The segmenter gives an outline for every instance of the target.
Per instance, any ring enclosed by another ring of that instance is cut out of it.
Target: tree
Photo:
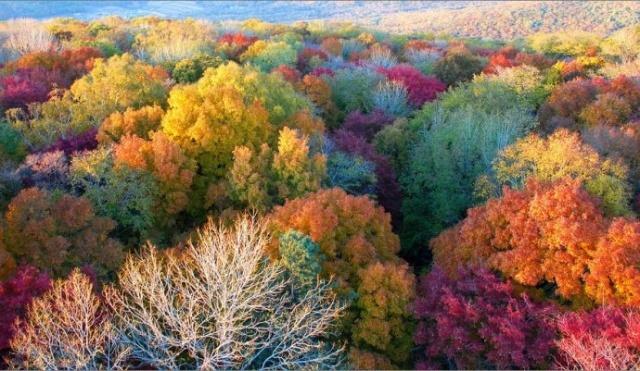
[[[585,370],[620,369],[633,369],[638,367],[640,363],[640,340],[637,335],[640,328],[640,316],[636,311],[613,307],[602,307],[589,312],[570,312],[558,317],[558,327],[561,337],[557,342],[560,358],[557,366],[568,369],[578,368]]]
[[[76,266],[85,265],[93,266],[100,276],[104,276],[118,267],[122,258],[122,247],[116,240],[109,238],[108,234],[115,228],[115,223],[109,218],[97,217],[89,200],[83,197],[75,197],[67,194],[53,193],[36,188],[29,188],[21,191],[10,203],[4,217],[4,227],[2,239],[7,249],[15,258],[18,263],[28,263],[44,271],[51,272],[58,276],[63,275]]]
[[[291,230],[279,236],[279,247],[278,252],[280,257],[280,261],[283,266],[292,277],[296,281],[304,288],[311,287],[316,282],[322,271],[322,264],[325,258],[317,244],[313,242],[310,237],[295,230]]]
[[[297,51],[290,45],[283,41],[270,41],[258,40],[249,46],[247,50],[239,57],[242,62],[253,64],[262,71],[269,72],[274,68],[281,65],[294,65],[297,60]]]
[[[236,147],[233,152],[234,156],[233,166],[230,170],[230,186],[235,199],[251,207],[262,211],[270,209],[274,204],[280,204],[286,200],[296,198],[319,189],[326,175],[326,160],[324,154],[310,154],[308,139],[306,136],[300,136],[298,131],[285,127],[279,133],[277,152],[273,152],[266,144],[262,144],[259,151],[255,153],[251,148],[244,146]]]
[[[110,321],[110,315],[94,292],[94,287],[89,278],[76,268],[68,278],[54,282],[52,289],[31,302],[25,319],[16,323],[20,329],[11,341],[11,347],[14,353],[12,359],[13,368],[58,369],[80,368],[97,369],[118,367],[126,354],[118,349],[113,328]]]
[[[517,188],[522,188],[528,178],[532,177],[544,182],[553,181],[567,176],[580,180],[592,196],[600,198],[604,209],[608,215],[627,215],[631,212],[629,208],[631,195],[630,185],[628,181],[627,168],[624,163],[609,160],[602,157],[589,146],[583,143],[578,134],[572,133],[565,129],[561,129],[544,139],[535,134],[530,135],[520,140],[501,151],[493,163],[493,168],[499,184]]]
[[[463,369],[548,368],[551,362],[554,348],[555,330],[552,323],[553,307],[531,301],[526,294],[516,294],[511,284],[503,282],[492,273],[484,269],[463,269],[458,272],[458,277],[455,281],[447,277],[441,269],[436,266],[431,272],[421,278],[418,287],[417,297],[413,305],[414,313],[419,322],[414,337],[420,349],[420,360],[415,367],[419,369],[431,368],[440,369],[444,368]]]
[[[114,166],[117,168],[126,167],[152,174],[158,185],[156,192],[153,196],[156,204],[154,208],[157,212],[161,210],[160,215],[156,214],[155,220],[163,224],[167,224],[167,218],[176,215],[187,207],[191,188],[196,170],[196,165],[195,161],[187,157],[179,146],[161,132],[150,133],[151,140],[145,140],[133,135],[124,136],[119,143],[113,147]]]
[[[103,148],[76,156],[72,160],[70,168],[70,178],[72,186],[91,202],[97,214],[114,220],[117,224],[117,232],[123,241],[136,243],[139,238],[147,238],[158,215],[154,212],[154,197],[158,192],[158,183],[150,173],[126,166],[115,166],[113,153],[111,149]]]
[[[474,75],[478,74],[482,71],[484,64],[481,59],[473,55],[468,50],[457,50],[449,50],[444,57],[438,60],[433,67],[433,72],[439,80],[450,86],[465,81],[471,80]]]
[[[160,106],[155,105],[153,106],[145,106],[139,109],[128,108],[123,112],[114,112],[104,120],[100,126],[96,137],[99,143],[106,144],[116,142],[122,137],[128,134],[135,135],[141,138],[148,139],[150,132],[159,128],[164,112]]]
[[[581,186],[580,181],[565,178],[552,183],[543,184],[531,179],[522,190],[504,189],[502,198],[489,200],[485,205],[470,209],[467,218],[456,226],[442,233],[430,243],[435,262],[451,275],[455,275],[458,268],[467,264],[485,266],[497,270],[507,277],[522,285],[531,286],[549,284],[561,298],[572,301],[576,306],[587,305],[591,303],[638,306],[636,285],[640,272],[635,266],[637,259],[637,241],[640,231],[636,221],[621,219],[607,220],[599,206],[599,202],[588,194]]]
[[[381,70],[389,80],[398,82],[405,86],[408,92],[408,99],[413,108],[420,108],[426,102],[436,99],[438,94],[446,90],[446,86],[437,79],[423,75],[418,69],[410,65],[402,64],[386,69]]]
[[[172,77],[179,83],[186,84],[195,82],[202,77],[205,70],[209,68],[215,68],[224,63],[224,60],[219,56],[212,56],[203,54],[192,58],[182,60],[177,63],[176,64],[172,72]]]
[[[117,111],[123,111],[128,108],[138,109],[146,105],[163,104],[166,99],[166,88],[165,84],[168,77],[167,72],[158,67],[153,67],[135,59],[130,54],[124,54],[120,56],[114,56],[106,60],[102,59],[97,59],[91,73],[76,81],[70,88],[70,93],[87,115],[97,126],[110,114]]]
[[[416,257],[424,254],[420,249],[432,237],[448,226],[454,224],[463,217],[468,207],[481,200],[473,198],[477,177],[490,171],[493,160],[499,151],[529,132],[534,127],[535,123],[525,105],[509,103],[512,107],[502,110],[498,104],[508,105],[502,100],[508,98],[510,94],[498,99],[494,98],[503,88],[491,89],[485,93],[492,97],[488,99],[482,93],[477,99],[478,106],[465,104],[461,108],[456,101],[453,109],[447,109],[448,99],[438,104],[424,106],[423,111],[416,115],[409,125],[421,125],[422,131],[414,131],[414,142],[409,149],[410,155],[409,161],[400,177],[404,197],[402,206],[404,214],[403,237],[407,251]],[[485,100],[497,100],[496,105],[484,108],[479,107],[490,103]]]
[[[146,105],[163,104],[166,99],[166,83],[168,76],[165,71],[158,67],[153,67],[136,60],[129,53],[121,56],[114,56],[107,60],[97,59],[91,72],[73,83],[69,91],[59,92],[45,103],[30,106],[26,115],[13,115],[11,123],[27,138],[31,147],[40,148],[50,145],[58,139],[76,135],[97,127],[112,113],[126,110],[128,108],[138,109]]]
[[[19,331],[21,327],[15,326],[16,319],[23,318],[27,311],[27,309],[32,300],[42,295],[50,289],[51,285],[51,279],[47,274],[39,271],[35,268],[31,266],[26,265],[19,268],[14,275],[0,283],[0,304],[3,309],[0,315],[0,350],[4,350],[8,348],[17,328]]]
[[[233,226],[227,227],[210,222],[198,231],[197,239],[183,249],[163,254],[150,245],[140,257],[130,257],[119,274],[118,287],[107,292],[107,298],[114,311],[119,343],[131,349],[130,359],[154,367],[175,368],[273,368],[334,367],[340,364],[342,349],[327,341],[331,337],[332,329],[342,312],[342,308],[331,293],[330,284],[318,281],[301,297],[293,297],[292,290],[296,288],[295,284],[284,276],[282,267],[265,260],[266,247],[270,237],[263,222],[244,216],[237,219]]]
[[[390,360],[398,366],[404,365],[408,360],[409,353],[406,332],[411,326],[407,308],[402,305],[409,302],[413,291],[413,276],[407,273],[405,263],[395,255],[399,249],[399,238],[391,231],[390,216],[366,197],[351,196],[338,188],[319,191],[302,198],[289,201],[282,206],[276,207],[270,218],[274,235],[268,251],[273,256],[278,257],[278,237],[292,229],[308,235],[320,248],[326,258],[322,265],[322,276],[336,278],[336,291],[341,297],[351,303],[349,314],[342,328],[342,336],[353,341],[349,357],[354,367],[365,367],[370,359],[374,358],[391,365]],[[374,304],[371,298],[387,296],[387,289],[395,294]],[[369,338],[365,333],[376,334]],[[356,298],[362,298],[362,303]]]
[[[241,66],[233,62],[229,62],[214,69],[207,70],[202,79],[196,83],[202,96],[206,95],[205,91],[217,91],[232,88],[240,92],[244,100],[245,104],[249,105],[255,101],[260,101],[268,113],[270,122],[279,129],[284,122],[297,112],[305,109],[311,111],[309,101],[303,96],[297,93],[290,84],[277,74],[265,74],[251,66]]]

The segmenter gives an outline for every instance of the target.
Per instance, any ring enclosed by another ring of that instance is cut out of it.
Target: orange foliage
[[[566,298],[579,298],[584,296],[583,279],[592,255],[596,250],[599,238],[606,232],[607,224],[597,201],[589,196],[577,180],[563,179],[556,182],[545,184],[530,180],[522,191],[506,189],[502,198],[489,200],[486,205],[470,209],[467,218],[456,226],[442,233],[431,242],[435,263],[441,266],[451,274],[455,274],[458,268],[467,264],[486,265],[499,271],[523,285],[535,286],[546,281],[557,285],[557,293]]]
[[[342,44],[340,40],[340,39],[333,37],[328,37],[323,40],[321,44],[322,49],[328,53],[337,56],[342,54]]]
[[[345,324],[345,334],[350,334],[358,350],[352,351],[355,367],[387,364],[389,359],[397,365],[402,365],[409,359],[411,327],[407,305],[413,296],[414,288],[414,279],[406,264],[395,255],[399,249],[399,238],[391,231],[390,216],[365,196],[358,197],[349,195],[339,188],[317,191],[306,197],[289,201],[283,206],[277,207],[271,215],[271,223],[275,236],[269,252],[277,257],[278,237],[289,230],[295,230],[308,235],[320,248],[326,258],[323,263],[323,275],[336,279],[338,293],[347,299],[357,296],[358,300],[351,306],[351,314]]]
[[[160,106],[155,105],[151,106],[146,106],[139,109],[128,108],[125,112],[116,112],[112,114],[104,120],[100,127],[96,138],[99,143],[105,144],[117,141],[121,137],[130,134],[145,138],[149,138],[149,132],[157,129],[160,125],[164,112]]]
[[[160,184],[159,195],[160,206],[164,212],[170,215],[175,214],[185,209],[189,200],[189,193],[195,173],[196,166],[195,161],[186,156],[178,145],[172,141],[163,132],[154,132],[148,141],[134,135],[123,136],[119,144],[114,146],[114,166],[126,165],[132,168],[150,172]]]
[[[94,266],[100,275],[114,271],[119,265],[122,258],[122,247],[117,241],[107,236],[116,227],[115,222],[108,218],[96,217],[91,204],[86,198],[62,194],[52,194],[47,191],[36,188],[29,188],[21,191],[10,203],[4,218],[4,232],[2,236],[4,244],[17,261],[22,264],[27,263],[62,276],[74,267],[87,264]]]

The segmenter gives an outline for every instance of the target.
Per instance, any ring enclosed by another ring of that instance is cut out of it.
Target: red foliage
[[[57,53],[53,51],[30,53],[8,64],[3,69],[8,74],[0,79],[0,105],[6,109],[18,107],[23,108],[29,103],[46,101],[51,90],[55,88],[66,89],[78,78],[92,69],[94,59],[103,56],[97,49],[86,47],[76,49],[66,50],[61,53]]]
[[[16,318],[24,316],[28,305],[32,299],[45,293],[51,286],[51,279],[46,273],[42,273],[32,266],[22,266],[15,274],[12,278],[0,283],[0,317],[0,351],[9,347],[9,343],[14,333],[13,325]]]
[[[310,75],[319,77],[323,75],[327,75],[331,77],[332,77],[336,74],[335,73],[331,68],[325,67],[318,67],[316,68],[310,72]]]
[[[558,319],[558,328],[562,337],[558,344],[560,356],[559,366],[568,369],[605,370],[613,370],[634,369],[638,367],[640,360],[640,314],[636,311],[627,311],[623,309],[614,307],[602,307],[590,312],[569,312]]]
[[[457,369],[486,369],[490,368],[507,369],[523,368],[528,369],[540,367],[546,368],[551,359],[554,343],[555,333],[552,323],[546,319],[555,311],[553,307],[532,302],[526,295],[515,295],[511,284],[500,281],[495,275],[484,269],[471,270],[467,269],[459,271],[459,280],[451,280],[437,266],[431,272],[420,280],[417,291],[417,298],[414,304],[414,313],[419,322],[414,337],[415,342],[421,349],[422,360],[415,366],[419,369],[431,368],[440,369],[446,368]]]
[[[41,68],[18,69],[14,74],[6,76],[0,78],[0,105],[3,109],[16,108],[25,108],[29,103],[38,102],[45,102],[48,98],[49,92],[53,86],[57,85],[60,79],[58,74],[52,74]]]
[[[314,56],[318,59],[323,61],[328,59],[328,55],[323,51],[319,49],[311,48],[306,47],[302,50],[298,56],[297,62],[297,66],[300,71],[307,71],[310,67],[309,63]]]
[[[359,155],[375,164],[375,171],[377,179],[376,190],[376,194],[379,202],[392,217],[395,226],[400,219],[400,211],[402,200],[402,196],[395,172],[387,158],[377,153],[372,145],[366,142],[365,139],[345,130],[339,130],[335,133],[334,140],[337,147],[346,152]]]
[[[240,32],[234,33],[228,33],[223,35],[218,38],[218,42],[222,45],[225,51],[230,58],[234,58],[238,56],[244,52],[248,47],[258,40],[258,37],[252,36],[248,36]]]
[[[393,123],[393,117],[386,115],[383,111],[375,110],[370,113],[366,114],[359,111],[352,112],[346,116],[342,129],[343,129],[363,138],[368,142],[372,140],[376,133],[386,126]]]
[[[387,69],[381,69],[381,72],[390,80],[398,82],[405,86],[408,92],[408,99],[410,104],[417,108],[421,107],[424,103],[436,99],[438,94],[446,90],[446,85],[434,77],[430,77],[426,76],[413,66],[405,64],[401,64]]]
[[[80,134],[69,136],[64,138],[60,138],[51,146],[43,152],[62,151],[67,155],[83,151],[96,149],[98,144],[96,137],[99,128],[92,128]]]
[[[299,71],[294,68],[290,66],[284,65],[280,65],[272,70],[272,73],[277,73],[281,75],[285,80],[291,83],[294,87],[300,85],[301,81],[301,75]]]

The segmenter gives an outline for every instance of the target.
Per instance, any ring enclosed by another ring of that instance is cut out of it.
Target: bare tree
[[[36,51],[45,51],[51,49],[54,44],[54,38],[46,29],[41,22],[33,19],[21,18],[6,21],[3,26],[6,39],[4,42],[4,47],[17,57],[21,56],[28,53]]]
[[[53,288],[43,296],[34,300],[29,307],[26,321],[17,321],[16,325],[19,330],[10,343],[15,353],[12,363],[14,368],[41,369],[93,369],[116,368],[122,363],[127,354],[115,342],[115,333],[110,321],[110,317],[93,291],[93,286],[88,277],[75,269],[67,279],[55,282]]]
[[[114,310],[120,343],[130,348],[132,358],[143,364],[159,368],[273,369],[313,367],[326,368],[337,367],[342,360],[342,349],[327,341],[344,307],[337,303],[328,283],[319,282],[305,293],[296,293],[292,282],[286,278],[281,267],[265,260],[265,250],[269,237],[264,223],[243,215],[230,229],[210,222],[199,231],[196,241],[177,253],[161,254],[151,245],[138,257],[130,257],[120,272],[118,289],[107,290],[107,298]]]

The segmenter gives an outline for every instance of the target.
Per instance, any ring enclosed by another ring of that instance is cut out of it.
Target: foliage
[[[24,143],[21,133],[13,128],[5,121],[0,121],[0,162],[19,162],[23,159],[27,152],[27,149]]]
[[[372,99],[373,109],[381,111],[391,116],[404,116],[408,113],[407,100],[407,89],[401,83],[384,81],[378,84],[372,95]]]
[[[0,282],[0,304],[3,309],[0,315],[0,349],[4,350],[8,348],[10,342],[16,331],[15,322],[17,318],[21,318],[25,316],[28,307],[32,300],[40,296],[50,289],[51,283],[49,276],[45,273],[40,272],[34,267],[25,265],[21,267],[9,278],[6,281]]]
[[[341,129],[349,131],[356,135],[361,137],[370,142],[378,132],[386,126],[393,122],[393,117],[390,116],[379,110],[375,110],[367,114],[357,111],[352,112],[347,115]]]
[[[30,187],[36,187],[51,191],[56,190],[69,190],[70,186],[69,175],[69,158],[61,151],[54,151],[50,152],[36,153],[27,156],[24,163],[15,171],[22,183]]]
[[[362,138],[344,130],[340,130],[335,133],[334,139],[337,147],[341,150],[356,156],[360,156],[367,161],[373,163],[375,172],[376,184],[375,193],[379,202],[393,217],[394,225],[396,225],[400,215],[400,208],[402,196],[396,175],[396,173],[385,156],[378,154],[372,145],[368,143]]]
[[[340,364],[342,349],[329,341],[333,328],[343,311],[330,290],[329,284],[318,281],[301,297],[293,297],[292,292],[296,287],[295,283],[285,277],[283,268],[265,261],[266,246],[270,238],[263,223],[245,216],[238,218],[231,228],[209,223],[199,230],[196,240],[188,243],[185,248],[164,254],[152,246],[145,249],[141,256],[128,258],[119,275],[118,287],[107,292],[107,300],[114,309],[115,325],[118,333],[117,342],[131,349],[130,359],[154,367],[177,369],[208,367],[230,369],[336,367]]]
[[[187,207],[191,188],[196,170],[196,162],[185,155],[179,146],[161,132],[151,133],[151,139],[147,140],[131,135],[123,137],[120,142],[113,147],[113,163],[117,171],[121,170],[127,172],[127,168],[141,171],[152,175],[158,185],[154,196],[154,222],[165,226],[169,221],[169,217],[177,214]]]
[[[166,90],[164,85],[167,75],[162,69],[149,66],[134,59],[131,55],[125,54],[121,56],[115,56],[105,61],[98,58],[91,73],[76,81],[62,97],[57,96],[42,104],[29,107],[27,119],[22,115],[13,116],[12,125],[24,134],[31,147],[39,147],[50,145],[58,139],[81,133],[98,125],[113,112],[122,111],[130,107],[136,109],[146,105],[161,104],[166,100]]]
[[[578,134],[561,129],[544,139],[534,134],[527,136],[501,151],[494,161],[493,168],[499,184],[517,188],[522,188],[528,178],[532,177],[543,182],[553,181],[567,176],[580,180],[591,195],[600,199],[604,210],[608,215],[630,215],[629,207],[631,195],[627,174],[627,167],[622,163],[604,159],[592,148],[582,142]]]
[[[336,277],[336,290],[342,298],[353,301],[359,292],[363,301],[356,301],[351,304],[349,316],[343,327],[343,336],[352,338],[358,351],[352,353],[351,360],[356,368],[364,362],[368,354],[376,354],[401,365],[408,361],[409,349],[406,334],[410,333],[411,329],[407,308],[399,308],[411,299],[413,288],[413,277],[404,270],[405,264],[395,255],[399,249],[399,239],[391,230],[389,215],[367,198],[351,196],[338,188],[320,191],[303,198],[288,201],[284,206],[276,207],[271,216],[271,225],[275,238],[269,250],[272,255],[277,255],[277,237],[292,229],[308,235],[319,246],[326,259],[323,264],[323,277]],[[374,309],[366,297],[379,290],[382,299],[388,287],[398,288],[394,300],[383,300],[378,304],[386,308]],[[390,281],[380,278],[372,278],[381,273]],[[369,330],[368,336],[363,336],[364,326]],[[391,269],[397,271],[391,277],[388,273]],[[366,277],[370,282],[363,282]]]
[[[305,97],[295,92],[292,86],[276,74],[264,74],[250,66],[241,66],[231,61],[219,67],[206,71],[203,77],[197,84],[202,96],[206,90],[213,90],[233,88],[242,93],[245,104],[249,105],[256,100],[260,101],[269,114],[269,121],[278,127],[295,113],[302,110],[310,110],[309,102]]]
[[[119,266],[122,255],[121,244],[107,236],[115,227],[115,223],[110,219],[96,216],[90,201],[85,198],[50,192],[36,188],[29,188],[21,191],[10,203],[4,217],[4,229],[2,233],[2,239],[6,248],[14,257],[18,263],[26,263],[59,276],[69,272],[73,266],[86,265],[94,266],[101,277],[114,270]]]
[[[437,61],[433,67],[433,73],[437,76],[439,80],[450,86],[458,83],[470,80],[475,75],[481,72],[484,66],[483,61],[466,50],[460,51],[455,50],[447,52],[445,56]]]
[[[125,241],[130,238],[136,239],[148,237],[148,233],[153,225],[155,216],[153,197],[158,191],[155,179],[148,173],[126,166],[115,166],[112,150],[106,149],[94,150],[72,158],[70,169],[70,179],[72,186],[91,202],[97,214],[114,220],[118,226],[117,232]]]
[[[350,112],[358,110],[365,112],[369,112],[374,107],[373,96],[373,92],[382,78],[378,73],[365,67],[350,68],[340,69],[335,72],[334,76],[329,79],[333,96],[333,100],[338,108],[344,112]]]
[[[279,248],[278,253],[281,258],[280,261],[283,266],[295,281],[300,284],[302,288],[309,288],[316,282],[322,271],[322,264],[324,260],[324,256],[319,247],[310,237],[295,230],[291,230],[279,236]]]
[[[458,267],[468,264],[484,265],[497,270],[520,284],[532,286],[548,283],[555,289],[555,294],[578,305],[584,305],[591,301],[604,304],[611,303],[638,306],[633,284],[640,273],[635,267],[638,232],[638,222],[624,219],[607,219],[599,208],[599,202],[591,197],[580,185],[578,180],[562,179],[553,183],[543,184],[530,180],[521,191],[505,189],[501,198],[489,200],[486,205],[470,209],[467,218],[456,226],[444,232],[430,243],[435,262],[450,274],[455,274]]]
[[[419,108],[426,102],[436,99],[437,95],[445,90],[446,86],[435,78],[425,76],[415,68],[409,65],[399,65],[382,70],[389,80],[398,82],[405,86],[408,92],[408,99],[410,104],[415,108]]]
[[[375,164],[366,160],[360,156],[347,153],[340,151],[332,151],[328,157],[327,166],[327,185],[330,187],[338,187],[353,195],[375,194],[375,188],[377,181],[375,174]]]
[[[178,83],[186,84],[195,82],[201,78],[205,70],[209,68],[215,68],[224,63],[222,58],[218,56],[213,56],[202,54],[188,59],[184,59],[178,62],[173,69],[172,76]]]
[[[528,369],[549,367],[554,348],[555,329],[552,324],[553,307],[543,304],[538,304],[530,300],[526,294],[517,295],[511,284],[503,282],[492,273],[484,269],[464,269],[459,272],[456,280],[449,279],[440,268],[434,267],[430,273],[422,277],[418,286],[417,298],[413,306],[414,314],[419,322],[414,337],[416,343],[420,348],[420,362],[415,366],[419,369],[431,368],[440,369],[448,367],[456,369]]]
[[[475,201],[473,196],[475,183],[477,177],[490,171],[492,162],[498,152],[528,132],[534,125],[531,116],[520,108],[486,113],[467,107],[448,112],[439,107],[435,107],[431,122],[423,122],[425,126],[431,128],[418,134],[417,142],[413,148],[406,169],[400,179],[405,196],[403,205],[404,217],[404,233],[409,251],[417,248],[444,228],[458,221]],[[422,116],[415,119],[422,120]]]
[[[240,57],[241,61],[253,64],[262,71],[267,72],[280,65],[294,65],[297,61],[297,52],[292,46],[282,41],[277,42],[258,40],[252,44]]]
[[[249,147],[243,146],[236,147],[233,152],[234,158],[233,166],[230,170],[230,185],[233,193],[232,197],[252,208],[263,211],[269,209],[275,204],[279,204],[286,200],[303,196],[308,193],[318,190],[326,174],[326,157],[320,154],[310,154],[309,149],[308,138],[299,135],[297,131],[285,127],[280,132],[278,143],[277,152],[273,153],[269,147],[263,144],[258,152],[254,153]]]
[[[149,137],[149,132],[153,131],[159,128],[162,119],[164,115],[163,109],[160,106],[155,105],[151,106],[145,106],[138,109],[127,108],[125,112],[114,112],[103,121],[99,128],[96,138],[100,144],[107,144],[118,141],[122,137],[128,134],[137,136],[146,139]]]

